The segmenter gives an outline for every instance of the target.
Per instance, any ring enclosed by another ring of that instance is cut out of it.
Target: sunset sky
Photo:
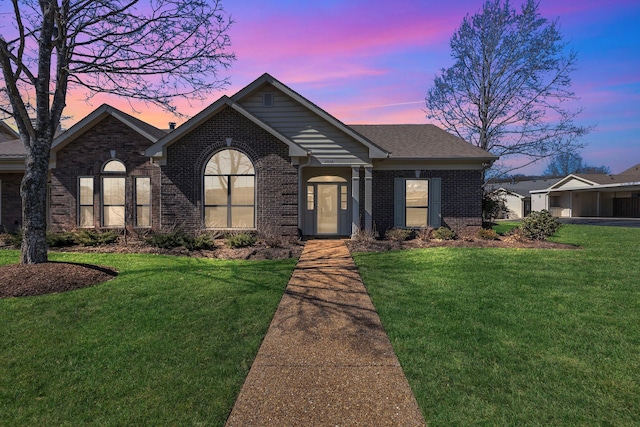
[[[437,1],[433,0],[327,0],[319,2],[292,0],[226,0],[223,5],[236,21],[231,31],[232,49],[238,59],[229,71],[232,84],[222,94],[232,95],[266,71],[347,124],[425,123],[424,98],[438,70],[451,65],[449,40],[466,14],[473,14],[481,8],[482,0]],[[585,107],[579,123],[596,126],[595,130],[582,140],[590,144],[580,153],[587,164],[609,166],[614,174],[640,162],[640,14],[640,2],[636,0],[540,0],[540,12],[548,19],[558,19],[565,39],[578,53],[578,70],[573,75],[573,91],[582,99],[575,105]],[[105,101],[131,114],[131,108],[122,99],[101,97],[87,105],[72,93],[68,99],[66,113],[74,116],[67,127]],[[175,118],[153,107],[140,106],[140,118],[163,129]],[[206,104],[179,102],[182,112],[191,116],[219,97],[216,93]],[[522,171],[531,174],[540,173],[547,167],[545,162]]]

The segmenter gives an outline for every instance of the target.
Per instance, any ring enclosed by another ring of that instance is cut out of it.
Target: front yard
[[[637,425],[640,418],[640,287],[638,277],[640,269],[640,229],[578,226],[569,225],[562,228],[554,240],[583,246],[578,250],[437,248],[381,253],[363,253],[354,255],[357,265],[429,425]]]
[[[296,261],[227,261],[154,255],[116,254],[72,254],[52,253],[50,259],[60,261],[90,263],[115,267],[120,272],[117,278],[95,286],[70,292],[34,297],[0,299],[0,425],[22,426],[87,425],[223,425],[229,413],[288,281]],[[18,251],[1,250],[0,265],[18,262]]]
[[[576,250],[505,248],[440,247],[353,255],[429,425],[636,425],[640,417],[640,289],[638,285],[640,229],[578,226],[564,226],[554,240],[583,247]],[[33,297],[0,299],[0,424],[23,426],[40,425],[160,425],[223,425],[230,411],[291,274],[296,260],[264,261],[230,261],[156,255],[52,253],[51,260],[112,266],[120,272],[115,279],[95,286],[66,293]],[[18,262],[18,251],[1,250],[0,265]]]

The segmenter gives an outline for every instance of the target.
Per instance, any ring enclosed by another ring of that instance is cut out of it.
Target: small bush
[[[409,239],[412,235],[412,230],[399,228],[394,228],[387,231],[385,235],[387,239],[399,242],[405,241]]]
[[[15,248],[20,248],[22,243],[23,236],[21,231],[18,231],[14,233],[7,233],[5,236],[5,244],[9,245]]]
[[[374,226],[371,230],[360,229],[350,237],[353,241],[364,242],[370,243],[375,241],[378,239],[379,235]]]
[[[442,226],[437,229],[435,229],[432,233],[432,238],[434,239],[445,240],[455,240],[457,236],[456,232],[446,227]]]
[[[431,240],[434,229],[431,227],[426,227],[428,228],[423,228],[416,231],[416,235],[419,240],[423,241],[427,241]]]
[[[46,236],[47,244],[50,247],[66,247],[74,245],[77,243],[75,233],[71,232],[59,232],[53,233],[49,232]]]
[[[522,220],[520,227],[525,237],[532,240],[544,240],[554,234],[561,226],[560,222],[552,216],[550,212],[546,210],[534,211]]]
[[[476,234],[476,238],[477,237],[483,240],[498,240],[499,238],[498,234],[495,230],[491,229],[488,229],[480,228]]]
[[[192,248],[187,248],[193,250],[211,250],[215,248],[215,244],[213,238],[208,234],[201,234],[194,237],[193,242]]]
[[[248,233],[241,232],[239,233],[230,234],[226,236],[226,245],[234,249],[239,248],[251,246],[255,243],[257,239],[252,235]]]
[[[278,231],[276,227],[272,225],[265,225],[259,230],[257,236],[258,240],[262,242],[266,246],[272,248],[277,248],[282,246],[284,242],[284,238]]]
[[[181,229],[177,229],[169,232],[159,232],[155,233],[150,237],[146,239],[147,243],[155,247],[163,249],[171,249],[182,246],[191,244],[188,238]]]
[[[76,234],[75,235],[75,241],[80,244],[86,246],[97,246],[110,244],[115,243],[118,239],[120,235],[117,231],[109,231],[101,232],[93,230],[83,230]]]

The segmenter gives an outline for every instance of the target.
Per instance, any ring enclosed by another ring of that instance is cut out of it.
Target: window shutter
[[[395,178],[394,183],[394,227],[400,228],[405,226],[405,178]]]
[[[437,228],[441,226],[441,207],[442,203],[441,198],[441,178],[437,177],[438,178],[431,178],[429,188],[429,225],[434,228]]]

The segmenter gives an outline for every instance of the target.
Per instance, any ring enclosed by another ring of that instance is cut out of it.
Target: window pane
[[[405,219],[407,227],[427,227],[427,220],[428,208],[416,208],[408,207],[406,210],[406,219]]]
[[[103,203],[106,205],[124,205],[125,201],[125,178],[103,178]]]
[[[232,221],[231,228],[252,228],[254,225],[254,207],[232,207],[231,210]]]
[[[105,172],[122,172],[122,173],[126,172],[126,168],[124,164],[121,162],[117,160],[111,160],[104,165],[103,170]]]
[[[340,190],[341,210],[347,210],[348,208],[347,189],[348,188],[344,185],[340,186]]]
[[[93,206],[81,206],[80,210],[79,227],[93,227],[94,223]]]
[[[137,221],[136,225],[140,227],[150,227],[151,225],[150,217],[151,209],[149,205],[143,205],[137,206],[136,217],[136,221]]]
[[[228,177],[224,176],[205,176],[205,205],[227,205],[227,181]]]
[[[321,182],[319,183],[326,182],[346,183],[348,181],[344,178],[336,176],[317,176],[319,177],[314,177],[309,179],[308,182],[312,183],[315,182]]]
[[[313,210],[314,208],[314,186],[310,185],[308,186],[307,187],[307,210]]]
[[[238,176],[236,177],[231,177],[231,205],[254,205],[254,176]]]
[[[79,185],[80,183],[80,190],[79,205],[93,205],[93,178],[80,178]]]
[[[208,163],[205,169],[205,175],[251,175],[255,174],[253,165],[248,157],[242,153],[236,150],[227,149],[215,154]]]
[[[428,205],[428,180],[406,180],[406,206],[425,207]]]
[[[141,205],[150,205],[151,199],[150,178],[146,177],[136,178],[136,204]]]
[[[208,228],[227,228],[227,207],[226,206],[222,207],[205,207],[205,226]]]
[[[124,206],[104,206],[104,214],[103,225],[106,227],[120,227],[124,226]]]

